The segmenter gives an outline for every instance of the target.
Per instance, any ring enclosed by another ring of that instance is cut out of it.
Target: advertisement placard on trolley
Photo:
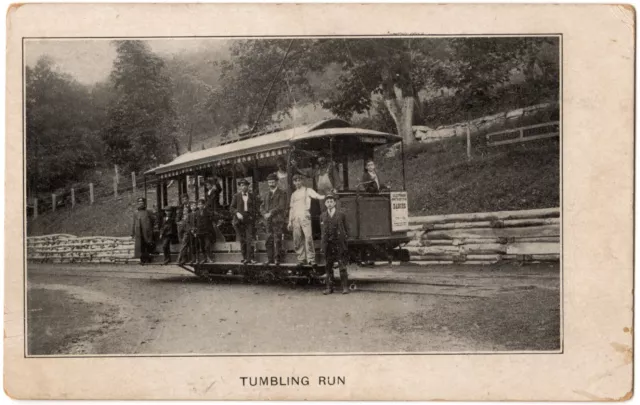
[[[391,192],[390,198],[391,210],[392,232],[402,231],[407,231],[409,228],[408,201],[407,192]]]

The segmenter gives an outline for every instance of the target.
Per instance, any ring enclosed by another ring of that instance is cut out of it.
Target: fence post
[[[34,213],[33,217],[36,218],[38,217],[38,200],[39,199],[35,198],[33,200],[33,207]]]
[[[71,203],[73,209],[75,206],[75,192],[74,188],[71,188]]]
[[[467,151],[467,156],[468,160],[471,160],[471,148],[470,129],[470,122],[467,122],[466,131]]]
[[[54,213],[56,209],[56,196],[54,192],[52,195],[52,209]]]
[[[114,168],[115,174],[113,179],[113,183],[114,197],[115,198],[117,199],[118,195],[118,166],[114,164]]]
[[[94,201],[94,187],[93,183],[91,183],[89,184],[90,200],[90,204],[93,205]]]

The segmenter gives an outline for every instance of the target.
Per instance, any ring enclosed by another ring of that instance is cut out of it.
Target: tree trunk
[[[403,139],[405,144],[409,145],[415,142],[415,137],[413,133],[413,113],[415,102],[414,96],[389,99],[385,99],[385,104],[396,125],[399,134]]]

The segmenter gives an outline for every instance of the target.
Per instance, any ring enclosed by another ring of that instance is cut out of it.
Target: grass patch
[[[472,139],[472,159],[468,160],[466,154],[466,138],[456,138],[437,143],[413,145],[405,149],[406,186],[409,193],[409,210],[412,215],[429,215],[558,207],[560,192],[559,140],[549,139],[490,148],[483,144],[484,136],[478,135]],[[385,158],[381,152],[376,159],[380,172],[394,184],[402,184],[402,161],[397,158]]]

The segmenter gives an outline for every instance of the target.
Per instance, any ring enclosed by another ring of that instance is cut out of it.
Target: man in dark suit
[[[320,218],[322,236],[321,241],[322,249],[324,253],[326,262],[325,266],[326,288],[323,294],[327,295],[333,293],[333,264],[337,261],[339,266],[342,289],[343,294],[349,294],[348,283],[348,276],[346,264],[348,226],[345,213],[336,209],[336,196],[332,193],[325,195],[325,205],[328,209],[322,213]]]
[[[154,220],[154,215],[146,209],[146,199],[142,198],[138,198],[137,203],[137,209],[133,216],[132,237],[135,241],[134,250],[134,257],[140,258],[140,264],[143,265],[152,261],[151,254],[155,249],[153,236]]]
[[[272,172],[267,178],[269,189],[262,197],[262,202],[260,210],[265,222],[267,237],[265,244],[268,260],[264,265],[274,264],[279,265],[280,261],[283,230],[285,222],[285,215],[287,207],[287,193],[278,187],[278,175]]]
[[[257,263],[253,259],[253,252],[252,245],[254,225],[259,209],[259,203],[254,195],[248,192],[248,181],[243,179],[239,181],[240,191],[233,196],[230,206],[230,210],[234,217],[237,228],[239,232],[241,248],[243,259],[242,264],[253,264]]]
[[[200,259],[200,253],[203,253],[206,262],[212,262],[211,255],[211,245],[215,238],[215,228],[216,216],[206,205],[205,199],[200,199],[198,203],[198,209],[195,213],[194,218],[196,249],[196,257],[198,264],[203,263]]]

